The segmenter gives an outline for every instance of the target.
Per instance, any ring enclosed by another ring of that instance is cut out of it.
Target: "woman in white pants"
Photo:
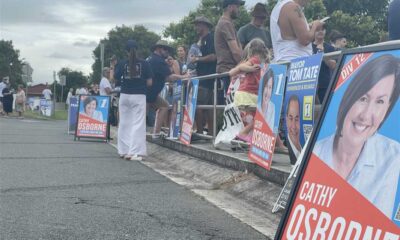
[[[126,47],[128,58],[129,59],[120,61],[115,68],[115,72],[116,86],[121,86],[121,92],[119,102],[119,116],[120,118],[118,132],[118,153],[120,157],[129,160],[141,160],[143,156],[147,156],[146,143],[146,126],[145,122],[146,112],[146,88],[152,84],[152,73],[149,65],[147,62],[136,57],[137,43],[133,40],[128,40]]]

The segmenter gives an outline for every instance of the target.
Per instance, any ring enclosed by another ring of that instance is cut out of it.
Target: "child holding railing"
[[[257,38],[250,41],[246,46],[244,50],[243,59],[237,66],[229,71],[230,76],[234,76],[240,74],[246,74],[240,80],[240,84],[239,88],[236,92],[234,98],[235,105],[241,110],[242,119],[245,126],[237,135],[237,139],[247,142],[251,141],[252,132],[254,125],[254,118],[257,105],[258,91],[261,75],[261,67],[266,70],[266,67],[269,62],[269,52],[264,43],[261,39]]]

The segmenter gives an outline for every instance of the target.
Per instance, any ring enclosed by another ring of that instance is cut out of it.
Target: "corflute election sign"
[[[187,94],[186,105],[184,110],[183,121],[180,139],[181,142],[187,145],[190,145],[192,133],[192,130],[195,116],[197,101],[197,96],[198,92],[199,80],[197,79],[193,79],[189,81],[188,85]]]
[[[258,94],[258,99],[253,132],[250,149],[248,155],[249,159],[261,166],[269,170],[270,169],[276,140],[278,133],[279,122],[283,98],[283,93],[285,88],[286,66],[282,65],[271,64],[261,79]]]
[[[108,119],[110,104],[110,97],[106,96],[98,96],[80,95],[79,100],[79,110],[75,136],[76,137],[102,138],[106,140],[108,131]]]
[[[279,228],[276,239],[307,239],[396,240],[400,239],[399,211],[400,188],[399,184],[400,162],[400,44],[380,47],[349,50],[343,54],[333,82],[318,125],[312,136],[300,170],[301,174],[296,182],[288,209]]]

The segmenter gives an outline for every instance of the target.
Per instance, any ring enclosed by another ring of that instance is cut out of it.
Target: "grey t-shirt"
[[[272,48],[271,40],[271,36],[269,32],[264,28],[259,28],[254,25],[250,23],[241,27],[238,32],[238,38],[244,48],[252,39],[257,38],[259,38],[263,40],[267,48],[270,49]]]

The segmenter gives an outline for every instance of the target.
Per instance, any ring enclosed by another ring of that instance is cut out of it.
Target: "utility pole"
[[[102,76],[104,65],[104,43],[100,43],[100,52],[101,50],[100,54],[101,66],[101,71],[100,75]]]
[[[54,85],[53,89],[54,87],[54,92],[53,97],[54,95],[53,99],[54,97],[53,104],[53,111],[52,115],[55,119],[55,115],[56,101],[56,83],[57,85],[56,76],[56,71],[53,71],[53,76],[54,80],[53,85]]]

